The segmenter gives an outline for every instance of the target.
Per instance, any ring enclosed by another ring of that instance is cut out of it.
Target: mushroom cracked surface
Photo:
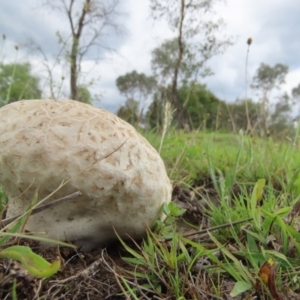
[[[160,210],[163,203],[171,201],[171,185],[161,158],[155,149],[130,125],[116,116],[104,110],[72,100],[25,100],[6,105],[0,109],[0,183],[4,188],[8,197],[7,218],[23,213],[31,202],[36,188],[40,200],[49,195],[64,181],[71,180],[46,202],[66,196],[78,190],[82,193],[81,197],[52,207],[30,217],[25,228],[34,234],[54,239],[71,241],[88,251],[116,239],[113,227],[123,239],[128,235],[134,238],[139,238],[145,233],[146,225],[152,226],[158,218],[162,218]],[[115,150],[116,151],[104,159],[99,159]]]

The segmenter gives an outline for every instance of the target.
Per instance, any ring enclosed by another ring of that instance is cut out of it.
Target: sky
[[[273,67],[276,63],[288,64],[289,72],[283,89],[288,93],[300,83],[300,0],[265,0],[261,1],[245,0],[228,0],[218,2],[215,7],[215,16],[224,20],[227,26],[223,33],[234,38],[236,43],[227,49],[226,53],[216,56],[208,62],[215,75],[200,80],[215,94],[221,99],[230,102],[245,96],[245,64],[247,49],[246,41],[250,37],[254,40],[250,48],[248,66],[249,82],[262,62]],[[124,35],[106,37],[106,42],[109,47],[114,48],[114,52],[102,50],[98,52],[93,51],[87,55],[82,67],[83,71],[89,71],[88,80],[94,79],[93,92],[99,96],[94,104],[114,112],[125,102],[125,98],[120,94],[115,84],[116,78],[134,70],[151,76],[151,51],[166,39],[173,37],[174,35],[165,21],[155,21],[150,17],[149,0],[121,0],[119,21],[125,31]],[[32,40],[42,47],[51,67],[60,48],[57,37],[56,32],[67,33],[69,28],[67,20],[60,14],[43,7],[41,0],[12,0],[0,2],[0,34],[6,34],[5,44],[1,46],[0,60],[7,62],[28,60],[33,66],[33,72],[40,74],[44,92],[46,96],[48,84],[45,80],[45,68],[40,55],[28,50],[28,44],[32,44]],[[55,67],[53,71],[56,78],[61,78],[68,70]],[[16,57],[15,45],[19,45],[20,49]],[[100,59],[95,66],[96,53]],[[253,92],[249,89],[248,94],[251,98]],[[63,84],[67,87],[66,79]]]

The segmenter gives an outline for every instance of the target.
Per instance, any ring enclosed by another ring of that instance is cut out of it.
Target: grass
[[[207,233],[204,238],[188,238],[176,231],[176,220],[170,230],[171,239],[163,239],[160,231],[149,231],[147,239],[134,250],[124,246],[133,257],[136,267],[129,282],[142,282],[140,288],[146,283],[147,287],[157,299],[167,299],[168,297],[176,299],[222,299],[227,295],[236,296],[246,291],[260,294],[261,299],[292,299],[293,295],[300,292],[300,217],[300,209],[298,204],[300,193],[300,154],[297,135],[292,139],[284,141],[275,141],[271,138],[267,139],[254,138],[240,134],[236,136],[232,134],[171,131],[165,135],[161,154],[166,164],[169,175],[175,185],[182,186],[197,194],[200,189],[198,200],[207,189],[213,189],[218,201],[210,201],[209,192],[205,197],[207,206],[203,210],[203,218],[207,219],[209,226],[217,226],[243,220],[252,220],[235,226],[229,226]],[[158,149],[161,139],[153,133],[145,133],[146,138]],[[202,267],[198,274],[194,269],[202,259],[207,259],[211,265]],[[139,299],[143,298],[144,292],[136,287],[129,292]],[[262,279],[266,272],[268,279],[265,283]],[[230,290],[224,290],[224,284],[231,286]],[[281,288],[277,293],[276,286]],[[149,274],[144,270],[152,270]],[[275,262],[269,265],[269,261]]]
[[[12,259],[18,261],[27,271],[29,273],[35,276],[44,278],[49,277],[53,275],[59,271],[60,267],[60,258],[51,264],[40,256],[31,251],[30,247],[26,246],[20,246],[18,239],[22,238],[46,242],[54,243],[58,245],[65,246],[69,246],[68,244],[39,237],[33,235],[29,235],[24,233],[19,233],[22,229],[28,218],[37,204],[37,200],[38,196],[36,193],[31,203],[24,214],[11,221],[6,227],[4,222],[1,222],[0,231],[0,259]],[[6,202],[6,197],[2,189],[0,196],[0,203],[2,203],[2,213],[4,205]],[[7,241],[12,238],[15,238],[15,245],[7,247]]]
[[[172,180],[186,184],[190,183],[194,184],[209,174],[210,176],[214,173],[222,175],[227,179],[232,178],[232,181],[245,182],[262,178],[271,179],[280,181],[291,176],[297,171],[297,167],[300,163],[300,154],[299,147],[294,143],[289,141],[279,142],[269,139],[261,139],[254,137],[221,133],[204,133],[198,132],[186,133],[182,131],[177,131],[166,134],[161,154],[167,167],[169,175]],[[157,150],[160,142],[160,137],[152,133],[145,133],[145,136]]]
[[[162,207],[167,217],[166,222],[158,222],[156,228],[149,230],[143,242],[121,242],[125,250],[122,254],[125,266],[110,269],[119,285],[125,299],[230,299],[243,293],[259,295],[260,299],[297,299],[295,295],[300,292],[300,207],[298,203],[300,195],[300,155],[298,138],[296,134],[285,141],[276,141],[271,138],[265,139],[238,134],[191,132],[176,131],[171,129],[166,133],[162,144],[160,136],[150,132],[143,134],[156,149],[160,149],[170,177],[173,182],[175,203]],[[1,204],[4,200],[5,194],[0,190]]]

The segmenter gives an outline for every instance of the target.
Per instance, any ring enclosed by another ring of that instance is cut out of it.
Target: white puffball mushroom
[[[147,226],[152,227],[156,220],[163,217],[161,211],[162,204],[171,200],[171,184],[161,157],[153,147],[130,125],[116,116],[104,110],[72,100],[25,100],[9,104],[0,109],[0,183],[4,188],[8,197],[7,217],[12,217],[23,213],[32,201],[35,192],[38,187],[38,200],[42,199],[58,188],[63,181],[71,180],[47,201],[52,201],[78,191],[82,193],[81,197],[57,205],[31,216],[24,227],[35,235],[63,241],[71,241],[85,250],[91,250],[116,239],[114,228],[121,237],[141,238],[144,234]],[[99,158],[114,152],[103,160]]]

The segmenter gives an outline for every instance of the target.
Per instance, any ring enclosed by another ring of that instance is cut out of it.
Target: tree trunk
[[[180,126],[184,127],[185,122],[184,121],[183,110],[180,103],[179,102],[177,90],[178,76],[179,70],[181,66],[182,59],[184,50],[184,46],[182,40],[182,35],[183,23],[185,15],[185,0],[181,0],[181,7],[180,18],[179,22],[180,22],[178,30],[179,30],[178,35],[178,57],[174,72],[173,80],[172,81],[171,98],[174,105],[176,109],[177,118]]]
[[[71,9],[69,10],[68,15],[72,31],[72,36],[73,40],[72,45],[70,57],[70,81],[71,99],[76,100],[78,100],[77,90],[78,90],[77,82],[78,76],[78,69],[77,65],[78,61],[78,53],[79,41],[81,37],[83,28],[84,26],[84,21],[85,17],[89,10],[90,6],[91,0],[86,0],[83,6],[80,18],[79,18],[78,22],[77,33],[75,30],[71,13]],[[73,1],[71,1],[71,8],[73,4]]]
[[[70,58],[70,85],[71,95],[71,99],[76,100],[77,100],[77,60],[78,42],[76,38],[77,37],[73,37],[73,41]]]

